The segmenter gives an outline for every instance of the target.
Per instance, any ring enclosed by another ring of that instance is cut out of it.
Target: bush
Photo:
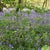
[[[27,18],[26,18],[23,19],[22,23],[20,23],[19,19],[18,21],[11,21],[11,20],[0,20],[0,42],[2,42],[2,44],[1,45],[3,45],[3,46],[5,45],[8,46],[8,48],[11,48],[12,50],[38,50],[39,47],[41,48],[42,46],[44,46],[44,45],[48,45],[48,42],[47,42],[50,39],[49,33],[50,34],[50,26],[44,25],[43,23],[42,25],[40,23],[35,24],[33,23],[33,26],[30,25],[30,23]],[[4,49],[7,50],[7,49]],[[3,47],[2,47],[3,48]],[[7,47],[6,48],[7,48]]]

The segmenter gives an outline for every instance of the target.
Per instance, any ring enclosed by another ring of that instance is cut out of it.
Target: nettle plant
[[[14,21],[10,20],[0,20],[0,37],[1,47],[0,48],[4,49],[7,50],[9,49],[7,48],[14,50],[37,50],[45,45],[48,45],[48,41],[50,38],[49,33],[50,35],[50,26],[44,25],[46,24],[36,23],[38,22],[35,23],[33,22],[32,26],[31,23],[30,23],[28,18],[23,18],[21,23],[19,18],[20,18],[19,16],[18,20]],[[40,20],[39,18],[37,21]],[[36,20],[35,19],[35,21],[36,21]],[[2,45],[3,45],[3,46],[2,47]],[[6,48],[7,49],[5,49],[5,48]]]

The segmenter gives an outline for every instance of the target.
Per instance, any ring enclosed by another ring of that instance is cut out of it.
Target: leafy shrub
[[[39,13],[42,13],[47,12],[49,11],[44,8],[34,7],[34,10]]]
[[[50,12],[47,10],[48,9],[38,7],[32,6],[26,6],[27,8],[31,10],[32,9],[33,9],[38,13]]]
[[[21,24],[19,20],[18,21],[11,21],[11,20],[0,20],[0,42],[2,42],[2,45],[5,45],[8,46],[8,48],[11,48],[12,50],[38,50],[39,47],[41,48],[42,46],[44,46],[44,45],[48,45],[48,42],[47,42],[50,38],[49,34],[50,34],[50,26],[44,25],[44,24],[40,24],[40,23],[35,24],[33,23],[34,26],[32,26],[27,18],[25,18],[22,20]],[[10,46],[10,47],[9,47]],[[7,47],[6,47],[7,48]],[[5,50],[6,50],[6,49]]]

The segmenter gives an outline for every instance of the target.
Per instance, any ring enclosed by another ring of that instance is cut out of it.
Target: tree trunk
[[[44,0],[42,7],[42,9],[45,5],[46,8],[47,4],[47,0]]]
[[[20,0],[18,0],[18,7],[16,8],[16,12],[18,12],[20,8],[20,5],[22,1]]]

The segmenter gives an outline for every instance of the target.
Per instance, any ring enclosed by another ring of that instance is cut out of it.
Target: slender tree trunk
[[[42,9],[45,5],[46,8],[47,4],[47,0],[44,0],[42,7]]]
[[[16,12],[18,12],[20,8],[20,5],[22,1],[20,0],[18,0],[18,7],[16,8]]]

